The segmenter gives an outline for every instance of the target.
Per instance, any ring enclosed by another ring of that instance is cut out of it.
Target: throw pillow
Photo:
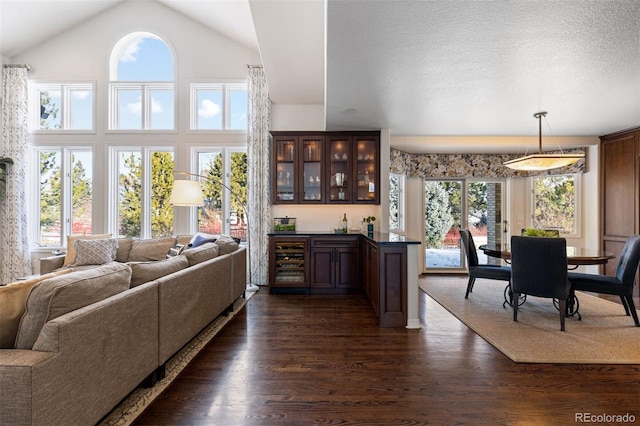
[[[127,265],[131,268],[132,272],[130,287],[132,288],[145,283],[149,282],[166,275],[176,272],[189,266],[189,263],[187,259],[183,254],[160,261],[138,262],[128,262]]]
[[[128,265],[115,262],[90,269],[52,278],[42,281],[34,286],[27,299],[25,313],[20,322],[15,345],[16,349],[31,349],[36,341],[45,323],[67,313],[89,305],[112,296],[128,289],[131,277],[131,269]]]
[[[219,252],[219,247],[214,243],[207,243],[195,248],[189,248],[184,251],[183,254],[188,260],[189,266],[192,266],[210,259],[217,257]]]
[[[74,270],[70,268],[38,276],[27,280],[22,280],[14,282],[0,288],[0,349],[10,349],[14,347],[20,321],[26,309],[26,301],[30,291],[36,284],[47,279],[72,272]]]
[[[170,247],[174,246],[176,243],[175,237],[160,237],[162,238],[146,239],[135,239],[132,241],[132,245],[128,260],[131,261],[144,261],[161,260],[166,259],[166,254]]]
[[[215,243],[215,244],[219,246],[219,255],[229,254],[235,251],[239,248],[239,244],[238,240],[232,237],[224,235],[219,235]]]
[[[209,242],[214,242],[217,240],[217,236],[209,234],[199,233],[193,237],[189,243],[189,247],[194,248],[202,245]]]
[[[91,234],[87,235],[73,235],[67,236],[67,251],[63,265],[64,266],[68,266],[74,263],[76,255],[75,246],[75,242],[78,240],[85,240],[102,239],[111,238],[113,234]]]
[[[182,244],[176,244],[169,249],[166,256],[167,256],[167,258],[173,257],[178,255],[181,254],[185,246]]]
[[[97,240],[80,240],[76,241],[76,259],[73,265],[75,266],[90,265],[102,265],[116,260],[117,244],[116,239],[99,239]]]

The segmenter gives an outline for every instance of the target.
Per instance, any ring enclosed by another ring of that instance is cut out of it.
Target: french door
[[[459,233],[460,227],[469,229],[473,237],[476,247],[489,242],[501,242],[506,236],[504,209],[506,192],[503,180],[492,180],[461,179],[457,180],[425,180],[424,185],[424,241],[425,253],[424,272],[460,271],[466,267],[465,254],[461,249]],[[478,256],[481,263],[486,263],[487,259],[483,252],[478,249]]]

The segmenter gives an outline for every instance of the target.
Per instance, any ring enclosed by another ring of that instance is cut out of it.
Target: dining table
[[[580,266],[587,265],[601,265],[616,257],[612,252],[596,249],[571,246],[566,246],[568,269],[575,269]],[[502,259],[508,263],[511,258],[511,251],[509,242],[491,243],[479,245],[478,249],[483,251],[487,256]],[[567,305],[567,316],[576,316],[581,319],[579,311],[579,299],[573,294]],[[512,305],[510,282],[505,289],[503,307],[507,305]],[[526,300],[526,295],[523,295],[517,302],[520,307]],[[558,307],[557,301],[554,300],[554,304]]]

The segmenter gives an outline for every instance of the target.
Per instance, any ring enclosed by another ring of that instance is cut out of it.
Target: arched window
[[[109,122],[109,129],[121,131],[171,131],[175,130],[174,59],[173,52],[163,39],[154,34],[146,32],[136,32],[123,37],[113,48],[110,59]]]

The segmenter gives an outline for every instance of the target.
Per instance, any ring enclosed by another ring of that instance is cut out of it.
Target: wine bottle
[[[345,234],[348,232],[348,221],[346,215],[346,213],[345,212],[342,221],[342,229]]]

